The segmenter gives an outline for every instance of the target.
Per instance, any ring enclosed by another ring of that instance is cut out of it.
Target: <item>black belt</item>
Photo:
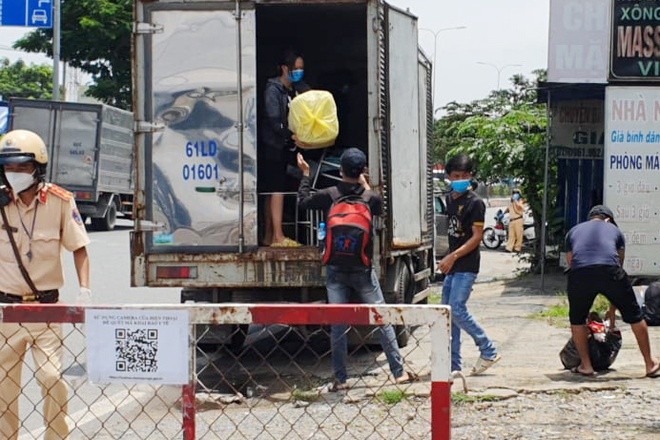
[[[28,303],[32,302],[47,303],[56,303],[59,298],[59,292],[56,288],[52,290],[42,291],[38,291],[37,294],[19,295],[10,294],[0,291],[0,303]]]
[[[510,221],[514,221],[523,218],[521,217],[517,217],[515,218],[511,218]]]

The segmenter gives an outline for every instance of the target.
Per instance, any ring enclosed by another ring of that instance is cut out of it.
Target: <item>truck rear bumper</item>
[[[143,262],[134,260],[132,279],[132,285],[137,286],[147,285],[153,287],[183,287],[200,288],[219,287],[233,289],[258,288],[284,288],[323,287],[325,283],[325,271],[322,266],[319,249],[315,247],[287,248],[272,248],[264,247],[252,252],[240,253],[160,254],[148,254]]]

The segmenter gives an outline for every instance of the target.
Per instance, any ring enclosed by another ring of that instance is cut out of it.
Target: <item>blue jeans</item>
[[[384,297],[375,273],[372,268],[356,271],[347,271],[341,270],[335,266],[326,266],[326,284],[329,304],[343,304],[348,303],[352,292],[357,293],[361,302],[367,304],[384,304]],[[346,334],[349,326],[344,324],[331,326],[332,363],[336,380],[340,383],[345,383],[347,379],[346,360],[348,351]],[[393,327],[389,325],[378,326],[381,345],[388,361],[391,372],[396,379],[404,374],[403,359],[400,353]]]
[[[461,272],[447,275],[443,282],[442,299],[442,304],[450,306],[452,313],[451,346],[451,371],[460,371],[462,366],[462,360],[460,352],[461,342],[461,329],[470,335],[479,349],[482,358],[489,360],[495,359],[497,352],[492,340],[489,339],[483,329],[467,309],[467,302],[470,296],[477,274],[469,272]]]

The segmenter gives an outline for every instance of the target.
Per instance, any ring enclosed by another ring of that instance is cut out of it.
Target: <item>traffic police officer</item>
[[[91,296],[89,288],[89,260],[86,248],[90,241],[71,193],[57,186],[44,181],[48,159],[46,146],[38,134],[25,130],[12,130],[0,140],[0,163],[4,187],[0,189],[4,213],[0,233],[0,303],[54,303],[58,301],[59,291],[64,282],[61,252],[62,247],[72,252],[80,287],[78,302],[88,302]],[[18,402],[21,394],[21,371],[25,353],[30,346],[34,361],[36,378],[41,387],[44,403],[45,440],[64,439],[70,434],[66,421],[68,392],[61,374],[61,361],[63,338],[60,323],[28,323],[18,324],[0,323],[0,438],[13,440],[18,438],[19,422]],[[20,269],[19,257],[26,270],[25,276]],[[9,234],[13,234],[13,246]]]

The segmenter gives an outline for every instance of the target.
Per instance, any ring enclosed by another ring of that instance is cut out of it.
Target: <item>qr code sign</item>
[[[158,329],[115,329],[115,336],[116,372],[158,372],[157,356],[158,346]]]

